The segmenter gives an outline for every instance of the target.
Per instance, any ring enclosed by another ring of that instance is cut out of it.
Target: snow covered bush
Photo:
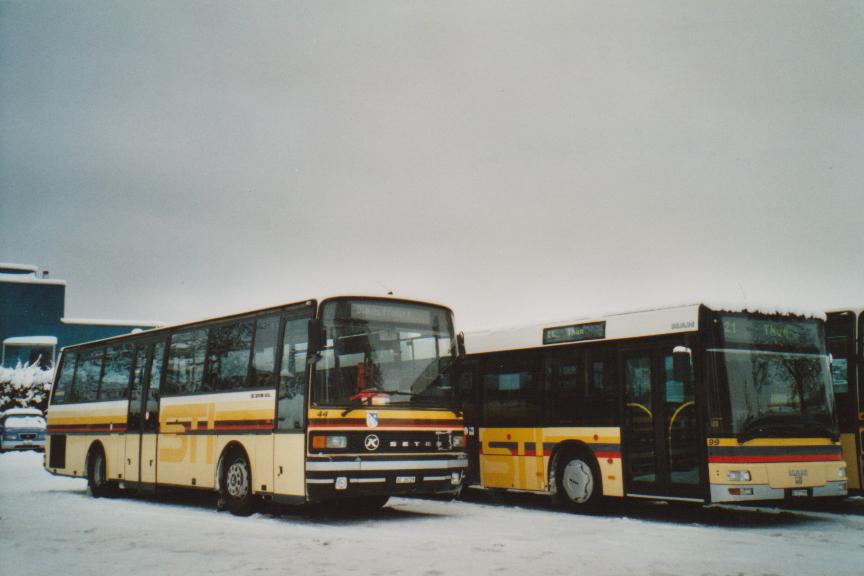
[[[15,368],[0,367],[0,412],[17,407],[28,407],[39,408],[44,412],[46,408],[54,372],[53,367],[43,370],[36,364],[24,364],[18,363]]]

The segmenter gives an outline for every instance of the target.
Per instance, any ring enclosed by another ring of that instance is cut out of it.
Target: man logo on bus
[[[377,412],[369,412],[366,416],[366,423],[368,428],[376,428],[378,425],[379,419],[378,421],[378,416]]]
[[[365,438],[364,443],[365,448],[369,451],[373,451],[377,450],[380,444],[380,441],[378,436],[374,434],[370,434]]]

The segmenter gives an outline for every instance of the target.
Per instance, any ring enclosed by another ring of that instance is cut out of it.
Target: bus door
[[[624,410],[623,429],[625,489],[628,495],[665,496],[675,498],[701,500],[701,450],[693,383],[674,380],[672,353],[674,344],[626,350],[621,352],[620,364],[624,387]]]
[[[165,345],[164,341],[138,343],[135,348],[135,362],[132,382],[130,387],[129,410],[127,419],[125,475],[126,481],[139,483],[144,487],[155,488],[156,474],[156,455],[159,419],[158,414],[158,399]]]

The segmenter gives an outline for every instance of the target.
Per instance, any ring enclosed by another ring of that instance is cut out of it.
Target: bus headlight
[[[466,447],[466,437],[462,434],[454,434],[452,437],[452,447],[462,449]]]
[[[735,482],[747,482],[751,480],[751,473],[747,470],[734,470],[726,472],[727,480]]]
[[[347,448],[347,436],[343,435],[317,435],[312,437],[312,449],[343,449]]]
[[[847,477],[846,476],[847,471],[845,466],[841,466],[843,467],[838,468],[838,477],[843,478]]]

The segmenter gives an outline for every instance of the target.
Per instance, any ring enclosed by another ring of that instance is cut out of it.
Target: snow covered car
[[[0,413],[0,451],[13,450],[26,450],[31,449],[43,451],[45,443],[46,422],[41,411],[34,408],[14,408]]]

